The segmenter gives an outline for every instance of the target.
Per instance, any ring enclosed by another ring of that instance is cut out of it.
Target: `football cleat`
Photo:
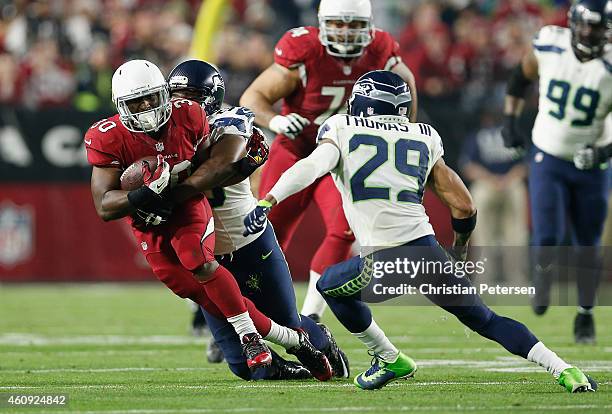
[[[300,342],[298,346],[288,349],[287,348],[287,353],[295,355],[302,364],[309,370],[313,377],[320,381],[328,381],[333,375],[332,368],[328,359],[323,353],[315,348],[309,340],[307,335],[303,330],[299,329],[297,331]]]
[[[535,294],[531,299],[532,309],[536,315],[543,315],[547,310],[550,304],[550,291],[552,282],[551,277],[552,265],[544,266],[536,265],[533,274],[533,285],[535,289]]]
[[[224,358],[223,352],[216,341],[212,337],[208,343],[206,354],[208,363],[219,363],[223,362]]]
[[[574,336],[576,344],[595,344],[595,329],[593,315],[591,314],[586,314],[578,313],[575,318],[574,323]]]
[[[300,380],[311,379],[313,378],[309,370],[301,364],[297,362],[286,360],[279,355],[274,350],[270,349],[272,356],[272,363],[270,369],[271,374],[263,379],[268,380]]]
[[[413,377],[417,369],[417,364],[411,358],[400,352],[396,360],[390,363],[383,361],[379,355],[374,354],[371,367],[366,371],[356,376],[353,382],[359,388],[366,390],[372,390],[381,388],[393,381],[399,379],[405,379]]]
[[[210,331],[203,313],[199,307],[193,311],[192,326],[192,332],[193,336],[198,336],[196,337],[205,336],[210,335]]]
[[[323,324],[318,324],[328,339],[330,344],[327,349],[323,350],[323,352],[331,364],[334,376],[340,378],[349,378],[350,374],[349,360],[346,355],[338,346],[330,330]]]
[[[243,352],[247,358],[247,365],[252,372],[259,368],[270,365],[272,361],[272,356],[270,351],[266,344],[263,341],[260,335],[256,333],[251,333],[243,336],[242,341]]]
[[[570,393],[593,392],[597,390],[598,386],[595,380],[587,376],[576,367],[571,367],[562,371],[558,379],[558,383],[566,389]]]

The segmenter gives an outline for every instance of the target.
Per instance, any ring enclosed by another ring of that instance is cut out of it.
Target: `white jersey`
[[[422,203],[424,188],[433,165],[443,156],[443,148],[441,138],[435,129],[425,124],[410,123],[407,118],[396,116],[375,116],[364,118],[338,114],[331,117],[319,128],[318,140],[327,138],[333,141],[340,151],[340,160],[331,174],[342,197],[345,215],[363,251],[375,248],[401,245],[423,236],[435,234]]]
[[[244,226],[243,221],[244,217],[257,206],[257,199],[252,195],[249,178],[228,187],[220,187],[206,193],[213,211],[215,226],[215,255],[222,255],[231,253],[257,239],[262,233],[243,237]],[[242,136],[248,141],[253,132],[254,114],[246,108],[240,107],[235,107],[217,113],[209,119],[210,129],[214,142],[218,141],[224,134],[230,134]]]
[[[612,48],[606,47],[603,57],[582,63],[576,57],[571,46],[571,33],[569,29],[553,26],[544,26],[533,40],[533,46],[539,69],[539,110],[532,133],[533,142],[538,148],[551,155],[568,160],[572,159],[573,155],[579,147],[589,144],[593,145],[602,138],[605,119],[612,109]]]

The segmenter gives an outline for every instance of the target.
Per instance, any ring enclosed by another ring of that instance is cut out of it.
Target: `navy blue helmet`
[[[571,31],[571,42],[573,50],[578,59],[582,61],[588,61],[602,56],[612,26],[612,0],[577,0],[572,5],[568,13],[569,26]]]
[[[354,116],[365,117],[379,115],[391,115],[408,117],[410,114],[412,102],[410,91],[405,81],[398,75],[390,71],[378,70],[368,72],[360,77],[355,84],[348,102],[348,113]]]
[[[174,68],[168,76],[168,82],[171,94],[176,95],[199,102],[205,110],[208,116],[220,110],[223,102],[225,91],[225,86],[223,78],[217,69],[212,65],[204,61],[192,59],[181,63]]]

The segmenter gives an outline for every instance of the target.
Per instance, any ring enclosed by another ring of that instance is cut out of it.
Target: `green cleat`
[[[382,360],[379,355],[373,354],[372,366],[366,371],[361,373],[354,378],[354,384],[359,388],[366,390],[372,390],[381,388],[393,381],[399,379],[405,379],[413,377],[417,369],[417,364],[411,358],[400,352],[397,358],[394,362],[388,363]]]
[[[558,383],[571,393],[588,392],[594,392],[597,388],[597,383],[586,375],[576,367],[571,367],[563,370],[558,379]]]

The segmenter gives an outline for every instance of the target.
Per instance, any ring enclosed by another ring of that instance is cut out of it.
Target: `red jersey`
[[[372,42],[366,47],[360,57],[350,60],[334,57],[328,54],[319,39],[319,28],[309,26],[296,28],[289,31],[280,39],[274,50],[275,62],[285,67],[298,70],[302,81],[299,87],[289,96],[284,99],[281,113],[284,115],[295,112],[306,118],[311,122],[294,141],[281,134],[276,138],[282,145],[301,158],[308,156],[316,146],[317,128],[331,116],[344,110],[354,84],[359,77],[372,70],[389,70],[401,61],[398,44],[388,32],[374,29]]]
[[[88,162],[93,166],[106,168],[111,167],[125,169],[134,162],[144,157],[162,154],[169,164],[173,173],[177,173],[190,167],[190,161],[201,146],[207,147],[211,144],[208,139],[209,127],[206,114],[197,103],[184,99],[178,99],[171,102],[173,108],[171,116],[167,123],[162,127],[162,135],[158,141],[147,134],[129,131],[121,122],[118,114],[110,118],[101,120],[93,124],[86,133],[84,140],[87,152]],[[174,224],[206,221],[199,197],[182,205],[173,214],[171,220]]]

